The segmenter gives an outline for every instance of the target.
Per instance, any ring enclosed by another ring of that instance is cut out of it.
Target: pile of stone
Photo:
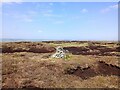
[[[58,46],[57,48],[56,46],[56,50],[55,54],[54,54],[50,57],[55,58],[65,58],[66,56],[66,52],[69,52],[65,50],[60,46]]]

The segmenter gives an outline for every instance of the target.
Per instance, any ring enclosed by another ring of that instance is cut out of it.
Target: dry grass
[[[79,66],[84,68],[89,66],[90,67],[96,65],[96,62],[99,61],[103,61],[109,64],[111,64],[119,67],[118,62],[118,57],[116,56],[108,56],[90,55],[76,55],[70,54],[70,58],[67,60],[63,59],[59,59],[51,58],[49,57],[54,53],[42,53],[24,52],[16,52],[12,53],[3,53],[2,57],[3,61],[2,59],[3,81],[3,87],[6,88],[21,88],[25,87],[26,88],[30,87],[47,88],[118,88],[119,80],[120,77],[113,75],[109,76],[98,75],[84,80],[84,79],[75,75],[70,74],[66,74],[66,70],[70,68],[76,68]],[[69,44],[65,44],[64,46],[69,46]],[[88,44],[83,44],[86,45],[90,45]],[[75,45],[78,46],[78,44]]]

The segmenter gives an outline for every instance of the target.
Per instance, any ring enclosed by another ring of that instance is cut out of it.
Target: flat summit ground
[[[99,42],[79,41],[46,41],[42,42],[4,42],[1,44],[2,54],[0,55],[2,59],[2,87],[5,88],[119,88],[120,71],[119,60],[118,60],[120,55],[119,51],[120,47],[118,42]],[[55,47],[56,47],[61,45],[64,49],[69,51],[69,58],[64,59],[60,59],[52,58],[51,57],[55,52]]]

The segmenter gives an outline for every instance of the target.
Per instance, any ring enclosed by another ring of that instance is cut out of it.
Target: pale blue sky
[[[118,7],[117,2],[70,2],[55,2],[44,2],[46,3],[40,2],[28,2],[26,3],[20,2],[18,3],[3,3],[2,12],[3,18],[2,16],[3,22],[2,21],[3,27],[3,38],[10,38],[19,39],[17,38],[24,39],[50,39],[59,40],[63,39],[72,40],[118,40]]]

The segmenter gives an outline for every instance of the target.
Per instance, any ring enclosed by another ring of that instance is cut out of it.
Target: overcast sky
[[[55,2],[27,2],[20,2],[14,3],[8,2],[10,3],[3,3],[2,9],[2,13],[3,17],[2,16],[3,22],[2,20],[3,28],[3,38],[26,39],[42,39],[67,40],[114,40],[118,40],[118,7],[117,2],[70,2]]]

